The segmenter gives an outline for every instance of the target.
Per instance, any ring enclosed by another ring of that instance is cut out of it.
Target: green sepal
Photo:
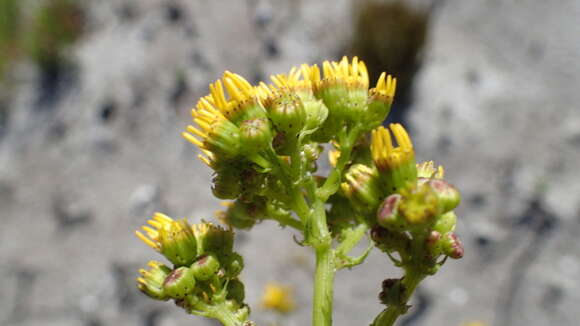
[[[196,281],[194,275],[193,270],[187,267],[182,266],[176,269],[167,276],[163,284],[164,290],[166,294],[172,298],[177,299],[183,299],[187,295],[193,292],[195,288]]]

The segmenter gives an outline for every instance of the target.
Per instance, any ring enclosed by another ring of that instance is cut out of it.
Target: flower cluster
[[[233,249],[233,228],[249,229],[263,220],[274,220],[299,232],[302,236],[301,245],[313,247],[317,258],[313,306],[313,322],[314,326],[329,325],[333,279],[335,271],[362,263],[374,245],[406,272],[404,277],[384,281],[379,299],[388,306],[372,325],[392,325],[381,320],[393,321],[408,310],[407,302],[414,289],[423,278],[436,272],[448,257],[455,259],[463,257],[463,247],[454,231],[457,218],[454,211],[460,200],[459,192],[444,180],[444,170],[430,162],[417,164],[413,144],[405,128],[399,124],[381,125],[390,112],[397,80],[383,73],[371,89],[366,65],[355,57],[351,60],[344,58],[339,61],[325,61],[321,66],[304,64],[293,68],[287,73],[271,76],[271,82],[253,85],[241,76],[227,71],[209,87],[209,94],[201,98],[191,113],[194,122],[181,135],[200,149],[199,158],[214,171],[212,192],[218,198],[227,200],[216,214],[217,219],[229,226],[227,230],[209,223],[190,225],[184,220],[177,221],[158,213],[136,235],[171,262],[171,267],[155,261],[149,263],[150,270],[141,270],[138,286],[146,295],[159,300],[172,300],[191,313],[216,318],[229,326],[252,325],[247,319],[249,310],[244,303],[244,287],[238,278],[244,261]],[[263,305],[284,311],[290,310],[294,303],[284,301],[284,292],[271,287]],[[328,175],[319,175],[317,162],[325,148],[324,143],[332,144],[328,154],[331,169]],[[349,253],[369,231],[372,244],[360,257],[350,257]]]
[[[245,296],[244,285],[238,278],[244,266],[242,257],[233,250],[233,232],[210,223],[204,223],[191,225],[185,220],[176,220],[157,212],[148,222],[149,226],[142,226],[143,233],[136,230],[136,235],[145,243],[163,255],[172,265],[171,267],[153,260],[148,263],[149,270],[142,269],[138,272],[142,275],[137,280],[138,288],[145,294],[152,298],[165,301],[171,299],[178,305],[190,313],[201,314],[218,319],[233,318],[241,323],[247,320],[249,313],[249,308],[243,303]]]
[[[201,98],[191,113],[196,126],[190,125],[182,136],[200,148],[203,153],[199,158],[215,171],[212,188],[215,196],[222,199],[237,199],[247,203],[281,201],[287,192],[289,179],[299,178],[300,171],[291,171],[295,166],[312,173],[317,168],[315,163],[322,149],[319,143],[338,139],[349,130],[356,128],[361,132],[368,131],[380,124],[389,112],[396,85],[396,80],[383,74],[375,87],[369,90],[368,73],[364,64],[355,57],[350,62],[346,57],[338,62],[324,61],[321,71],[317,65],[303,65],[291,69],[289,73],[271,76],[272,84],[262,83],[253,86],[241,76],[230,72],[225,72],[223,77],[210,85],[210,94]]]

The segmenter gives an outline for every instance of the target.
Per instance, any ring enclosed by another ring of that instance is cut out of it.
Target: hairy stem
[[[334,255],[333,250],[329,247],[320,248],[316,250],[316,269],[314,283],[313,312],[313,319],[312,326],[328,326],[332,325],[333,286],[335,270],[334,265]]]

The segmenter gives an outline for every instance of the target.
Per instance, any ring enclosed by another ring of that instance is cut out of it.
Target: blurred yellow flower
[[[295,305],[294,301],[292,297],[292,290],[290,287],[281,285],[276,283],[268,283],[265,287],[263,296],[261,304],[263,308],[274,310],[281,313],[287,313],[295,309]]]

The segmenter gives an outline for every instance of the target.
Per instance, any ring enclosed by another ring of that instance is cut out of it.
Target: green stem
[[[365,235],[369,228],[365,223],[364,223],[355,227],[348,232],[345,236],[343,240],[336,249],[337,253],[341,254],[346,255],[358,244],[364,235]]]
[[[299,231],[303,231],[303,226],[302,222],[297,220],[293,218],[289,215],[284,215],[280,214],[278,215],[274,215],[272,216],[272,220],[274,220],[278,222],[282,225],[291,227]]]
[[[190,313],[202,316],[216,319],[221,322],[225,326],[241,326],[242,322],[236,316],[230,308],[226,306],[225,302],[215,305],[211,305],[201,302],[199,302],[194,305],[195,310]]]
[[[386,309],[378,315],[371,326],[392,326],[395,322],[401,315],[405,314],[408,309],[407,304],[410,298],[418,285],[426,276],[426,275],[419,272],[412,266],[405,269],[405,275],[403,281],[402,280],[405,290],[405,294],[403,299],[399,305],[389,305],[387,309]]]
[[[316,269],[314,283],[314,288],[312,324],[314,326],[331,326],[332,324],[333,287],[334,276],[335,272],[334,265],[334,256],[333,251],[330,247],[320,248],[316,250]]]
[[[316,200],[313,205],[312,215],[310,216],[311,222],[308,239],[315,250],[316,256],[316,268],[314,282],[313,308],[312,315],[313,321],[312,326],[331,326],[332,322],[333,286],[335,267],[334,251],[332,248],[332,238],[327,225],[324,201]]]
[[[317,196],[321,201],[326,202],[326,200],[338,190],[341,180],[344,168],[350,160],[352,150],[356,142],[360,135],[360,128],[356,127],[351,129],[346,137],[340,137],[343,139],[339,139],[340,149],[340,155],[335,167],[330,173],[324,184],[317,190]]]

